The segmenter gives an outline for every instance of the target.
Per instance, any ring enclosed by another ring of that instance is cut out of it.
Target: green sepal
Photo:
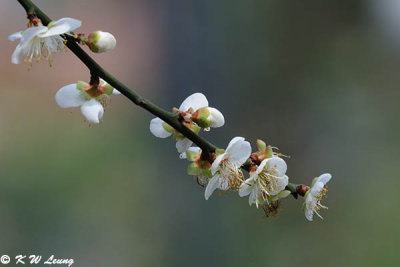
[[[210,111],[209,111],[208,107],[204,107],[199,109],[193,114],[192,119],[195,122],[201,127],[203,128],[207,128],[210,127],[211,123],[208,119],[210,115]]]
[[[201,174],[201,170],[199,169],[195,163],[191,163],[188,167],[187,173],[190,175],[197,175]]]
[[[267,147],[265,142],[259,139],[256,141],[256,144],[259,152],[261,153],[265,151]]]
[[[54,25],[56,21],[50,21],[52,22],[48,23],[47,28],[49,29]]]
[[[272,158],[273,154],[273,151],[271,146],[267,146],[269,147],[266,147],[265,154],[266,158]]]
[[[284,190],[280,192],[277,196],[279,199],[285,198],[291,194],[292,193],[288,190]]]
[[[303,202],[302,207],[303,212],[305,212],[306,208],[306,204],[307,203]]]
[[[200,132],[201,128],[202,127],[197,126],[199,125],[192,124],[191,128],[190,128],[192,132],[196,133],[197,134]]]
[[[89,85],[89,84],[83,81],[78,81],[76,84],[76,88],[81,91],[84,91]]]
[[[316,182],[318,178],[319,177],[315,177],[312,181],[311,187],[313,187]]]
[[[168,124],[164,122],[163,121],[162,125],[165,130],[170,133],[173,133],[174,132],[174,128]]]
[[[311,191],[311,188],[305,193],[304,198],[304,199],[308,199],[307,198]]]
[[[173,136],[174,140],[178,141],[181,140],[185,139],[185,136],[183,134],[179,133],[174,133]]]
[[[99,96],[95,98],[97,99],[95,100],[99,101],[103,98],[108,96],[109,95],[104,93]]]
[[[105,92],[105,94],[110,95],[112,95],[114,89],[111,85],[107,84],[102,86],[104,87],[103,88]]]
[[[212,174],[211,169],[203,169],[202,171],[202,175],[205,177],[212,178]]]
[[[194,151],[188,150],[186,150],[186,155],[188,160],[191,161],[195,161],[195,160],[199,153]]]
[[[221,148],[215,150],[216,157],[217,156],[218,158],[218,156],[223,154],[224,152],[225,154],[225,150],[223,149],[219,149]]]

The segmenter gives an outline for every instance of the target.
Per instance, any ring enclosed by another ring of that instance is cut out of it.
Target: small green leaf
[[[194,161],[199,153],[194,151],[188,150],[186,150],[186,155],[188,160],[190,161]]]

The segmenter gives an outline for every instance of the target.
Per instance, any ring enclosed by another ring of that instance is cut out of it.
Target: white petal
[[[77,107],[83,105],[86,101],[86,100],[81,91],[77,89],[76,84],[70,84],[59,89],[55,96],[55,99],[58,105],[62,108],[68,108]]]
[[[29,46],[21,46],[21,44],[18,44],[13,53],[11,57],[11,63],[16,64],[20,64],[22,61],[24,57],[28,53],[29,49]]]
[[[231,142],[226,151],[227,156],[231,162],[232,162],[239,166],[240,166],[247,161],[246,160],[250,157],[251,151],[251,146],[249,142],[239,139],[237,139],[237,141],[233,143]]]
[[[44,26],[40,26],[36,27],[33,27],[26,29],[22,35],[20,43],[17,46],[13,53],[11,58],[11,62],[14,64],[18,64],[22,62],[23,58],[26,56],[29,51],[32,44],[32,39],[39,33],[44,31],[48,28]]]
[[[225,122],[224,117],[220,111],[214,108],[208,108],[208,109],[210,112],[209,120],[211,124],[210,127],[214,127],[215,128],[223,126]]]
[[[210,179],[205,190],[205,199],[208,200],[209,198],[218,186],[219,182],[219,175],[217,175]]]
[[[324,186],[325,185],[321,182],[316,182],[312,188],[311,187],[311,192],[309,193],[313,196],[315,196],[319,195]]]
[[[332,175],[328,173],[327,173],[320,175],[317,180],[317,182],[321,182],[325,185],[329,182],[332,177]]]
[[[159,118],[155,118],[151,120],[150,125],[150,129],[151,133],[157,137],[161,138],[165,138],[170,136],[171,134],[170,132],[166,131],[164,127],[163,126],[164,121]]]
[[[226,154],[225,153],[220,155],[214,160],[213,164],[212,162],[211,171],[213,175],[214,175],[219,168],[219,165],[222,160],[225,159]]]
[[[251,206],[257,198],[258,192],[259,191],[255,188],[254,187],[250,194],[249,199],[249,205]],[[257,209],[258,207],[258,202],[256,203],[257,205]]]
[[[98,124],[103,116],[104,112],[104,108],[103,107],[97,100],[93,99],[90,100],[85,102],[81,107],[81,111],[84,116],[85,116],[89,123],[93,123]]]
[[[14,41],[18,39],[21,39],[22,35],[22,32],[20,31],[15,33],[14,33],[8,36],[8,40],[10,41]]]
[[[80,22],[82,21],[71,18],[63,18],[59,20],[58,20],[53,24],[51,26],[46,32],[40,35],[40,37],[47,37],[56,35],[60,35],[65,33],[70,32],[80,27],[82,23]]]
[[[313,221],[313,210],[311,210],[307,208],[305,210],[305,216],[308,221]]]
[[[33,38],[41,33],[45,32],[47,31],[47,27],[43,26],[36,26],[38,27],[33,27],[29,28],[23,32],[21,39],[21,43],[20,41],[21,46],[24,46],[28,44]]]
[[[179,108],[180,111],[186,111],[190,108],[193,108],[194,112],[195,111],[203,107],[207,107],[208,105],[208,101],[205,96],[201,93],[194,93],[185,99]]]
[[[274,192],[272,192],[272,195],[276,195],[283,191],[287,185],[288,183],[288,176],[284,175],[283,177],[279,178],[276,179],[276,186],[274,188]]]
[[[120,95],[121,94],[118,90],[114,89],[112,93],[114,95]]]
[[[229,183],[227,179],[221,178],[220,177],[219,182],[218,188],[221,190],[225,190],[223,191],[230,189]]]
[[[246,180],[245,183],[242,183],[239,189],[239,193],[238,191],[240,197],[243,197],[248,195],[252,192],[253,188],[253,184],[254,182],[253,178],[250,178]]]
[[[277,176],[284,176],[287,170],[287,165],[285,161],[281,158],[277,157],[273,157],[265,160],[263,161],[266,161],[265,169],[266,168],[269,170],[273,170],[277,172],[278,174]]]
[[[178,153],[182,153],[187,151],[186,150],[194,143],[192,141],[187,138],[182,139],[184,140],[178,140],[176,143],[176,147],[178,151]]]

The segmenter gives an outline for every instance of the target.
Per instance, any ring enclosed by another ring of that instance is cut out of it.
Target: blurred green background
[[[0,4],[0,82],[0,254],[41,254],[46,257],[52,254],[59,258],[74,258],[77,266],[392,266],[398,262],[398,249],[400,245],[399,210],[399,137],[400,0],[277,1],[235,0],[130,0],[109,1],[101,0],[62,1],[36,0],[36,4],[52,18],[71,17],[84,21],[80,32],[88,33],[99,29],[114,33],[119,43],[110,54],[92,55],[112,73],[140,94],[168,109],[178,106],[185,97],[197,91],[203,92],[211,103],[225,114],[226,126],[202,135],[223,148],[233,136],[243,136],[253,144],[259,137],[293,157],[288,161],[288,174],[292,182],[309,184],[312,178],[324,172],[331,172],[333,176],[325,203],[330,209],[322,212],[325,220],[306,221],[301,208],[302,200],[285,199],[278,219],[263,219],[263,212],[253,207],[235,194],[219,197],[215,195],[205,202],[203,191],[186,172],[187,162],[178,158],[173,141],[154,138],[147,129],[152,115],[133,105],[123,96],[114,97],[106,110],[103,125],[88,127],[78,109],[71,113],[58,107],[54,100],[54,93],[64,85],[89,78],[89,73],[71,52],[59,54],[51,68],[44,62],[35,64],[29,73],[27,64],[13,65],[9,60],[16,44],[8,41],[6,36],[26,27],[25,13],[15,0],[2,0]]]

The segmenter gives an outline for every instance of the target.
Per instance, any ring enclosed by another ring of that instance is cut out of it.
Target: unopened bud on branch
[[[116,40],[114,36],[110,33],[101,31],[96,31],[89,34],[87,43],[92,52],[99,53],[101,53],[113,50],[115,48],[116,44]]]

